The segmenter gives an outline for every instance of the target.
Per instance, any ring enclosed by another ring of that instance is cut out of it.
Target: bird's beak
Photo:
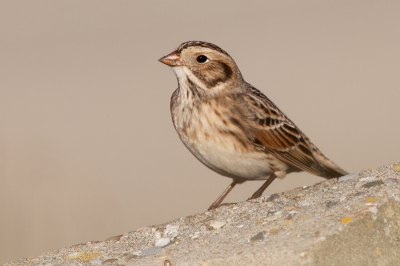
[[[180,66],[184,65],[179,54],[175,51],[159,59],[160,62],[165,64],[171,67]]]

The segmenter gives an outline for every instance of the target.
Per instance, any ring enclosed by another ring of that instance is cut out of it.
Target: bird
[[[277,178],[284,178],[288,173],[305,171],[315,175],[329,179],[337,178],[348,173],[325,156],[310,140],[270,99],[259,90],[245,81],[238,67],[232,57],[225,51],[212,43],[200,41],[189,41],[181,44],[174,51],[158,60],[173,69],[178,82],[178,88],[173,92],[170,102],[170,109],[174,127],[180,139],[190,152],[202,163],[210,169],[222,175],[232,179],[232,182],[207,210],[216,209],[235,186],[244,182],[254,180],[267,180],[248,200],[260,197],[268,186]]]

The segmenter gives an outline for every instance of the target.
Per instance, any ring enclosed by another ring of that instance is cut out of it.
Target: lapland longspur
[[[209,210],[217,208],[226,196],[236,184],[251,180],[267,180],[249,199],[253,199],[261,196],[264,191],[276,177],[283,178],[287,173],[305,171],[326,178],[336,178],[348,173],[323,155],[319,150],[295,124],[264,94],[244,80],[235,62],[229,54],[214,44],[198,41],[190,41],[182,44],[173,52],[163,57],[159,61],[171,67],[175,73],[178,80],[178,87],[172,95],[170,106],[173,123],[178,134],[183,143],[196,158],[209,168],[222,175],[233,179],[233,181],[217,200],[210,206]]]

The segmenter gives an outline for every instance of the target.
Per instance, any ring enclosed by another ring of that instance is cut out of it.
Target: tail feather
[[[330,179],[333,178],[337,178],[348,174],[348,172],[344,170],[328,158],[306,137],[306,141],[307,143],[311,148],[314,157],[316,161],[318,161],[324,172],[324,174],[320,176]]]
[[[330,179],[333,178],[337,178],[348,174],[348,172],[347,172],[339,167],[340,166],[334,165],[337,167],[333,168],[329,167],[330,168],[325,167],[324,169],[327,175],[327,176],[324,177]]]

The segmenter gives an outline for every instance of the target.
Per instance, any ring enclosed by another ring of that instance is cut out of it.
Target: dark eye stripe
[[[221,83],[225,82],[230,79],[233,75],[233,71],[230,66],[222,62],[216,61],[210,61],[209,64],[203,66],[207,66],[207,71],[195,69],[192,70],[193,74],[205,83],[210,88],[212,88],[218,84]]]
[[[225,78],[228,79],[232,76],[233,72],[232,70],[227,64],[220,62],[221,65],[225,74]]]

